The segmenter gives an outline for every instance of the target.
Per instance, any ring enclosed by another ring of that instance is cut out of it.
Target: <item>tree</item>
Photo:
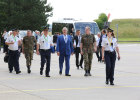
[[[4,28],[8,28],[6,29],[10,30],[14,28],[17,28],[23,30],[31,29],[32,30],[41,30],[42,25],[43,26],[46,26],[48,21],[48,18],[52,16],[53,13],[52,12],[53,8],[49,5],[51,4],[47,4],[47,0],[0,0],[0,30],[1,32]]]
[[[95,20],[95,21],[98,25],[101,31],[103,29],[104,25],[104,23],[108,21],[108,18],[105,13],[101,13],[98,18],[98,19]]]

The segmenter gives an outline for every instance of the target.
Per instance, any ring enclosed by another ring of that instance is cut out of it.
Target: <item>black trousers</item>
[[[99,61],[103,60],[102,59],[102,47],[97,47],[97,50],[96,55]]]
[[[14,68],[16,72],[20,71],[19,64],[19,51],[17,50],[15,51],[9,50],[9,62],[8,60],[9,71],[13,71],[13,67]]]
[[[46,75],[49,75],[50,70],[50,66],[51,56],[51,50],[49,49],[50,50],[46,50],[40,49],[41,61],[41,66],[40,70],[43,71],[45,63],[46,63]]]
[[[5,40],[6,41],[4,38],[3,43],[3,53],[8,53],[8,45],[5,44]]]
[[[76,65],[77,67],[82,66],[83,62],[83,55],[81,55],[80,64],[79,61],[79,57],[80,51],[80,47],[76,47],[75,50],[76,63]]]
[[[1,50],[1,37],[0,39],[0,52]]]
[[[106,80],[110,80],[110,82],[113,82],[114,80],[114,74],[115,66],[116,56],[116,52],[114,51],[115,52],[111,52],[105,51],[105,55],[106,67]]]

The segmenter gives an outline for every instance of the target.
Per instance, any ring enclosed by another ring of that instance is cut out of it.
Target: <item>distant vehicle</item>
[[[77,20],[76,20],[72,18],[64,18],[64,19],[56,21],[55,20],[52,24],[52,32],[53,36],[54,34],[59,32],[60,34],[62,32],[62,28],[65,27],[69,28],[68,29],[68,34],[73,33],[74,36],[76,32],[76,30],[80,30],[81,31],[81,35],[84,34],[85,34],[85,27],[88,26],[91,28],[91,34],[95,34],[95,35],[99,32],[100,32],[99,28],[96,22],[92,21]]]
[[[27,37],[27,30],[19,30],[19,35],[20,33],[22,40],[26,35]],[[33,36],[35,36],[35,32],[33,31],[32,35],[33,33]]]
[[[19,30],[19,33],[22,39],[27,35],[27,30]]]

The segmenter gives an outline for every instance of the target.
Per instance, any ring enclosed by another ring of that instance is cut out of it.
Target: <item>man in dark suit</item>
[[[100,40],[98,45],[100,54],[99,62],[100,61],[101,63],[102,59],[102,42],[103,38],[104,38],[108,37],[106,35],[106,30],[104,28],[101,33],[101,35]]]
[[[66,66],[65,75],[66,76],[72,76],[69,74],[70,66],[70,55],[72,54],[73,56],[74,49],[73,51],[73,46],[72,42],[71,37],[70,35],[67,35],[68,29],[65,27],[62,29],[63,35],[58,36],[57,43],[57,54],[59,57],[59,65],[60,71],[59,72],[60,76],[62,74],[64,59],[65,59]]]
[[[82,63],[83,65],[83,55],[81,55],[81,58],[80,63],[79,65],[79,60],[80,48],[81,38],[80,34],[80,30],[77,30],[76,32],[76,36],[74,38],[74,46],[75,50],[76,62],[77,69],[79,69],[80,66],[83,70]]]
[[[53,42],[55,51],[56,51],[56,47],[58,35],[58,33],[55,33],[54,37],[53,35]]]

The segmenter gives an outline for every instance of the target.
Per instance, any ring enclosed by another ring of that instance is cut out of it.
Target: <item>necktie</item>
[[[80,36],[78,36],[78,45],[80,45]]]
[[[65,44],[67,41],[66,35],[65,34],[64,38],[65,36]]]

